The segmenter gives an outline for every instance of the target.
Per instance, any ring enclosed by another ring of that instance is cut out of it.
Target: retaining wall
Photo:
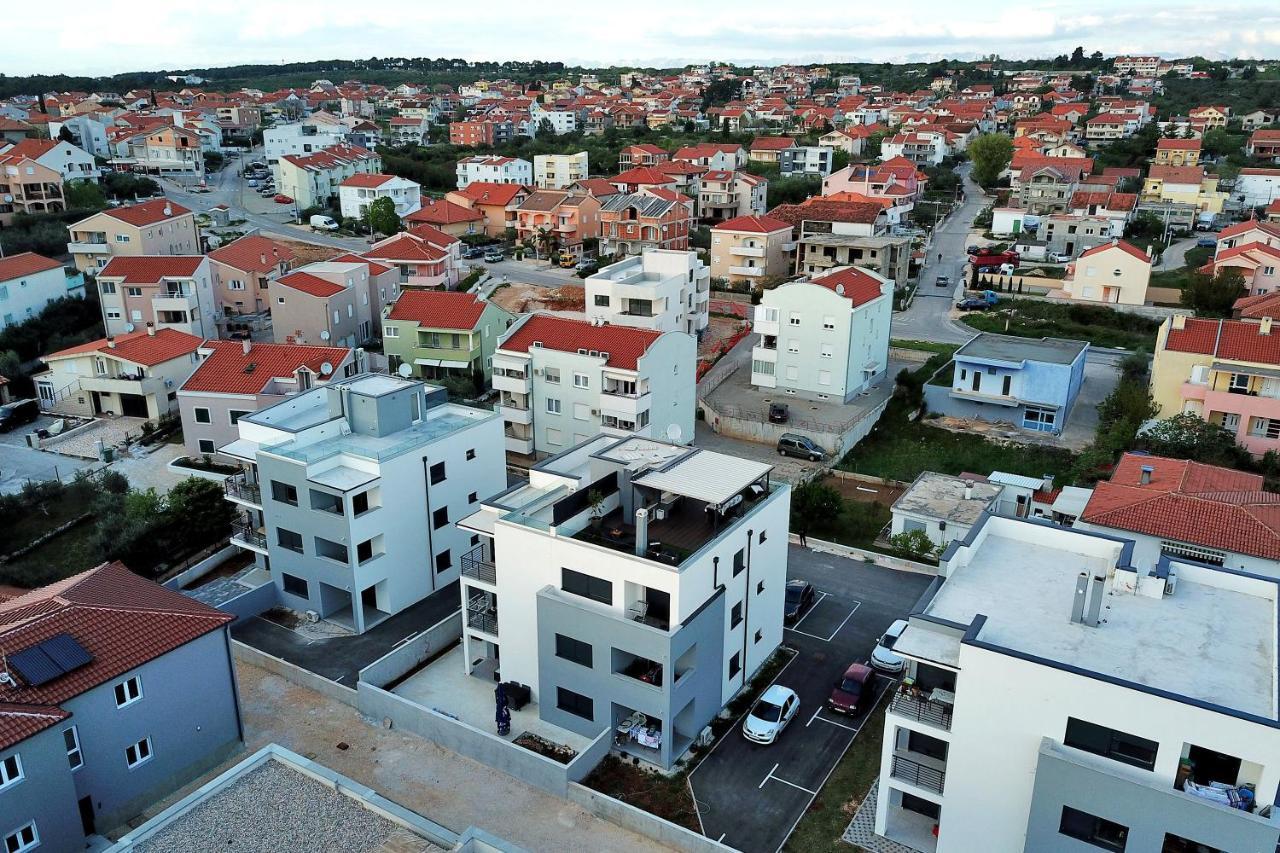
[[[855,547],[818,539],[813,537],[807,537],[806,542],[808,548],[849,557],[856,557],[884,567],[930,575],[937,575],[940,567]],[[800,544],[797,534],[789,534],[789,540],[794,544]]]
[[[734,849],[697,833],[582,785],[574,783],[568,786],[567,798],[596,816],[633,831],[667,847],[687,853],[725,853]]]
[[[231,642],[232,652],[235,659],[267,670],[291,682],[315,691],[342,703],[358,708],[357,691],[310,672],[284,660],[256,649],[233,638]]]
[[[240,550],[238,546],[228,545],[203,560],[162,583],[168,589],[182,590],[214,569],[233,556]]]
[[[245,619],[252,618],[261,614],[276,606],[279,602],[279,595],[275,584],[269,581],[256,587],[249,588],[242,594],[218,605],[218,609],[232,614],[236,617],[235,624]]]
[[[459,640],[462,635],[462,614],[459,610],[429,628],[359,671],[359,681],[379,688],[383,688],[410,672],[422,663]]]

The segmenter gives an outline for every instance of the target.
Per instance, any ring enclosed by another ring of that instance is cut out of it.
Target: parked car
[[[499,249],[488,249],[484,255],[484,261],[487,263],[496,263],[504,260],[504,253]]]
[[[1197,248],[1216,248],[1217,244],[1217,239],[1216,235],[1207,235],[1197,238],[1196,245]]]
[[[854,663],[847,668],[840,679],[834,685],[826,706],[837,713],[852,714],[856,712],[874,696],[875,674],[871,667],[864,664]]]
[[[773,683],[761,696],[745,717],[742,729],[744,737],[753,742],[765,745],[772,744],[797,714],[800,704],[798,695],[790,688]]]
[[[949,276],[941,275],[936,278],[935,283],[936,287],[943,288],[949,287],[951,283]]]
[[[469,246],[462,251],[461,257],[464,259],[474,259],[481,258],[485,255],[485,251],[483,248],[476,246]]]
[[[966,253],[972,255],[977,253],[980,251],[980,247],[976,245],[969,245],[966,249]]]
[[[14,401],[0,407],[0,432],[7,432],[19,426],[33,422],[40,416],[40,408],[37,399],[27,399]]]
[[[897,673],[903,671],[905,661],[891,650],[904,631],[908,624],[906,620],[898,619],[893,622],[883,635],[879,639],[871,655],[871,666],[879,671],[889,673]]]
[[[817,462],[823,460],[826,456],[825,452],[808,438],[801,435],[790,433],[785,433],[779,439],[777,445],[777,452],[783,456],[791,456]]]
[[[250,178],[247,183],[247,186],[251,188],[257,188],[259,185],[259,181],[255,178]]]
[[[1021,260],[1019,252],[1009,251],[995,253],[988,249],[980,249],[979,251],[971,255],[970,261],[972,265],[980,270],[1005,265],[1017,265]]]
[[[292,197],[281,193],[274,196],[274,201],[278,204],[292,204],[294,200]]]
[[[962,300],[956,303],[956,308],[962,311],[985,311],[990,307],[988,302],[983,299],[970,297]]]
[[[1072,256],[1070,254],[1060,253],[1050,253],[1046,256],[1048,261],[1054,263],[1068,263],[1072,260]]]
[[[812,606],[815,596],[815,591],[813,586],[801,579],[792,579],[786,583],[784,597],[784,623],[790,624],[796,621],[805,610]]]
[[[786,423],[789,418],[789,414],[788,405],[781,403],[771,403],[769,407],[769,421],[775,423]]]
[[[309,224],[312,230],[325,231],[336,231],[339,226],[335,220],[326,215],[312,215],[309,219]]]
[[[574,268],[579,271],[590,271],[594,272],[598,267],[598,262],[593,259],[584,259],[575,264]]]

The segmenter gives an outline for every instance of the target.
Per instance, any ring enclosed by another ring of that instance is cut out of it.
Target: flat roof
[[[675,461],[663,469],[651,472],[633,480],[635,484],[705,502],[718,507],[770,473],[773,465],[704,450],[700,450]]]
[[[498,416],[492,412],[447,403],[428,409],[422,420],[410,426],[384,436],[374,436],[354,432],[309,442],[290,437],[282,443],[262,447],[266,452],[311,464],[339,454],[344,454],[380,462],[408,452],[456,431]]]
[[[977,640],[1189,698],[1277,720],[1277,650],[1276,581],[1175,561],[1176,591],[1159,598],[1129,592],[1115,582],[1114,572],[1125,542],[1049,524],[990,516],[982,527],[946,559],[946,579],[924,612],[930,617],[968,625],[980,614],[986,617]],[[1078,573],[1107,576],[1102,622],[1095,627],[1070,621]],[[913,622],[894,649],[914,657],[917,649],[939,655],[937,639],[917,636],[931,631]],[[1145,577],[1149,566],[1138,570]]]
[[[961,524],[971,525],[977,521],[1003,490],[1002,485],[985,482],[977,482],[950,475],[927,471],[921,473],[907,490],[893,504],[893,511],[900,511]],[[972,489],[966,498],[966,488]]]
[[[1036,339],[990,333],[980,333],[960,348],[955,354],[956,359],[967,357],[977,359],[1017,362],[1034,361],[1062,364],[1071,364],[1088,346],[1088,342],[1057,338],[1047,338]]]

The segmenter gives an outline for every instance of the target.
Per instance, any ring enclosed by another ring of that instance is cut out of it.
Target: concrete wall
[[[235,660],[265,669],[295,684],[318,692],[327,697],[353,707],[357,707],[357,694],[355,690],[312,673],[284,660],[260,651],[248,645],[233,639],[231,643],[232,653]]]
[[[715,432],[732,437],[763,444],[774,445],[783,433],[794,433],[806,436],[830,455],[831,459],[838,459],[844,455],[869,433],[885,410],[887,399],[863,416],[842,433],[810,430],[795,424],[776,424],[746,417],[735,417],[719,413],[708,400],[704,399],[699,404],[708,423],[712,424]]]
[[[232,557],[239,553],[241,549],[237,546],[227,545],[210,556],[164,582],[162,585],[170,589],[181,591]]]
[[[725,853],[734,849],[637,808],[579,784],[569,784],[566,797],[593,814],[646,837],[666,847],[688,853]]]
[[[276,587],[273,583],[267,582],[255,587],[246,589],[243,594],[217,605],[219,609],[235,616],[237,621],[233,625],[243,620],[255,617],[279,604],[279,595]]]
[[[462,630],[462,612],[457,611],[375,661],[362,668],[359,673],[359,681],[381,688],[403,676],[461,638]]]

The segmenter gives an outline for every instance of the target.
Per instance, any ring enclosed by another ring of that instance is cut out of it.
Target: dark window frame
[[[557,687],[557,696],[556,707],[560,710],[589,721],[594,721],[594,700],[590,697],[562,687]]]
[[[1121,853],[1126,849],[1127,835],[1129,827],[1087,812],[1064,805],[1062,809],[1058,833],[1098,848]],[[1113,837],[1108,837],[1102,834],[1103,830],[1109,831]],[[1117,835],[1119,840],[1112,840]]]
[[[289,573],[281,572],[282,586],[283,590],[288,594],[303,598],[309,598],[309,582],[304,578]],[[299,592],[295,589],[290,589],[291,586],[295,586],[294,581],[302,585],[302,591]]]
[[[562,659],[590,669],[593,668],[593,646],[588,643],[567,635],[555,633],[555,657]]]
[[[1139,769],[1154,770],[1159,746],[1158,742],[1073,717],[1068,717],[1062,742],[1067,746],[1107,758]]]
[[[608,605],[613,605],[613,582],[568,568],[562,567],[561,587],[562,591]]]

